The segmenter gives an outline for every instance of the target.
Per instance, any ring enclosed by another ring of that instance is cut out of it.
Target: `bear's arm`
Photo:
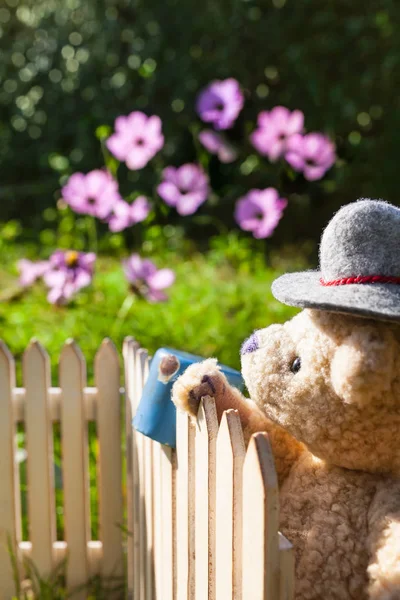
[[[178,378],[173,387],[172,394],[172,399],[177,407],[195,417],[202,397],[210,396],[215,399],[218,421],[220,422],[223,412],[228,409],[236,409],[240,415],[246,446],[252,434],[261,431],[266,431],[269,435],[269,439],[274,457],[279,484],[281,484],[289,472],[292,466],[304,449],[303,445],[296,440],[282,428],[276,425],[265,416],[255,403],[244,397],[238,389],[231,386],[223,373],[219,369],[215,360],[209,359],[200,363],[193,364]]]
[[[388,479],[381,483],[373,500],[368,515],[368,526],[369,534],[368,539],[370,558],[368,570],[370,581],[369,596],[371,600],[398,600],[400,596],[400,480]]]

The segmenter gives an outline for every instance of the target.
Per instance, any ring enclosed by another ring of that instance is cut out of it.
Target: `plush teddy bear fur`
[[[213,359],[192,365],[176,382],[173,389],[173,400],[178,407],[196,415],[200,398],[206,395],[215,397],[218,415],[228,408],[236,408],[239,412],[247,440],[255,431],[268,431],[274,456],[280,487],[280,530],[294,545],[296,557],[296,600],[379,600],[400,600],[400,326],[342,314],[311,310],[305,310],[283,325],[274,325],[254,333],[248,351],[242,355],[242,372],[252,400],[247,399],[230,386]]]

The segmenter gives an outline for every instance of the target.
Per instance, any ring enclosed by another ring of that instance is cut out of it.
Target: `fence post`
[[[195,571],[196,575],[195,594],[196,600],[215,600],[215,499],[216,477],[216,442],[218,430],[218,422],[214,398],[207,396],[202,399],[198,413],[195,446],[196,460],[195,473],[195,490],[196,494],[195,507],[195,558]]]
[[[15,593],[14,579],[11,560],[7,548],[9,539],[18,562],[19,557],[18,544],[21,538],[20,501],[19,478],[18,466],[15,459],[16,455],[15,430],[13,404],[13,390],[15,386],[15,367],[13,358],[5,344],[0,340],[0,483],[0,567],[1,597],[11,598]],[[15,576],[18,580],[20,576],[17,570]]]
[[[216,598],[227,600],[241,600],[242,576],[241,569],[242,547],[242,472],[245,453],[245,446],[240,418],[237,411],[231,409],[224,412],[221,421],[217,441],[216,503]]]
[[[26,427],[28,487],[28,504],[30,539],[32,546],[31,559],[42,576],[48,576],[53,568],[53,544],[56,538],[55,523],[54,475],[53,468],[53,436],[52,425],[49,407],[50,369],[49,357],[42,347],[38,342],[32,342],[23,355],[23,377],[26,390]]]
[[[163,571],[163,589],[162,594],[156,600],[175,600],[176,576],[176,545],[175,532],[176,528],[175,517],[175,451],[166,446],[160,446],[159,450],[161,462],[161,477],[162,525],[163,529],[162,538],[162,563],[161,567]]]
[[[120,379],[119,359],[115,348],[110,340],[105,339],[95,357],[95,380],[97,388],[97,413],[99,448],[100,510],[100,535],[103,547],[102,576],[122,578],[123,572],[122,519],[123,521],[121,446],[121,407],[119,387]]]
[[[139,345],[131,336],[124,339],[123,349],[125,392],[125,411],[126,457],[126,482],[127,504],[127,526],[128,530],[127,551],[127,574],[128,600],[139,600],[139,553],[138,549],[139,543],[139,489],[137,455],[136,434],[132,426],[132,418],[136,411],[138,403],[138,399],[135,393],[135,355]]]
[[[176,588],[177,600],[195,600],[195,562],[194,558],[195,552],[194,532],[195,524],[195,426],[186,413],[178,410],[177,415],[176,466],[176,567]]]
[[[84,406],[84,389],[86,385],[86,367],[84,358],[79,348],[73,341],[69,341],[62,350],[59,367],[59,381],[62,395],[61,402],[61,419],[63,474],[65,527],[65,538],[68,550],[67,575],[67,583],[70,590],[86,583],[89,578],[88,549],[87,545],[90,538],[88,465],[88,434]],[[80,600],[84,600],[87,594],[84,590],[73,596]]]
[[[278,485],[274,462],[267,434],[263,433],[258,433],[253,435],[250,441],[246,455],[243,472],[243,552],[242,557],[243,579],[243,600],[268,600],[279,598],[279,585],[280,573],[278,539]]]

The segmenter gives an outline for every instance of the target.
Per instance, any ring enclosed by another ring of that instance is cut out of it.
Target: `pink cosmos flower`
[[[69,178],[67,183],[62,189],[62,196],[65,202],[77,213],[90,215],[102,219],[106,217],[110,212],[114,203],[122,199],[118,190],[118,184],[109,173],[103,170],[93,170],[87,174],[79,173],[75,173]]]
[[[304,177],[310,181],[321,179],[336,161],[335,146],[329,138],[320,133],[310,133],[303,136],[299,135],[292,136],[288,142],[285,158],[288,163],[297,171],[303,172]]]
[[[287,200],[279,197],[278,191],[272,187],[261,190],[257,189],[251,190],[244,196],[238,200],[235,210],[235,219],[241,228],[246,231],[251,231],[254,237],[258,239],[263,238],[270,237],[277,226],[283,214],[283,211],[287,204]]]
[[[216,80],[212,82],[203,90],[200,93],[197,100],[196,109],[201,119],[205,122],[212,123],[216,129],[220,130],[232,127],[244,105],[244,97],[239,85],[238,81],[232,78],[222,80]]]
[[[20,275],[19,281],[21,286],[26,287],[30,287],[35,281],[43,276],[49,268],[49,261],[38,261],[34,262],[27,259],[22,259],[18,261],[17,265]]]
[[[230,163],[236,160],[237,156],[237,153],[231,145],[225,141],[223,137],[219,134],[211,130],[204,130],[200,132],[198,138],[202,145],[212,154],[216,154],[222,163]]]
[[[170,206],[175,207],[178,213],[183,216],[193,214],[207,198],[209,193],[208,178],[200,166],[196,164],[188,163],[177,168],[173,167],[168,167],[163,170],[163,181],[157,186],[157,191],[161,198]]]
[[[143,259],[137,254],[133,254],[127,260],[123,261],[123,266],[126,277],[131,286],[133,292],[145,298],[151,302],[158,302],[167,300],[168,298],[162,290],[166,289],[172,285],[175,279],[175,275],[172,270],[166,268],[158,270],[153,262],[147,259]]]
[[[268,157],[270,161],[274,162],[286,152],[288,140],[294,135],[303,131],[304,123],[304,116],[302,112],[298,110],[291,112],[286,108],[282,106],[276,106],[270,112],[262,111],[258,116],[256,130],[251,134],[250,139],[253,145],[259,153]]]
[[[143,113],[139,111],[135,111],[126,116],[121,116],[116,119],[115,124],[115,133],[110,136],[106,143],[108,150],[120,161],[124,161],[129,169],[135,170],[142,169],[155,155],[164,146],[164,138],[161,131],[162,122],[160,118],[155,115],[148,117]]]
[[[145,196],[138,196],[131,205],[122,200],[115,203],[111,212],[107,220],[109,228],[112,232],[119,232],[140,222],[146,219],[150,211],[150,204]]]
[[[50,269],[44,274],[44,282],[50,289],[47,298],[50,303],[55,304],[62,304],[68,301],[76,292],[90,284],[92,279],[96,257],[95,253],[83,253],[72,250],[68,251],[56,250],[50,258]]]

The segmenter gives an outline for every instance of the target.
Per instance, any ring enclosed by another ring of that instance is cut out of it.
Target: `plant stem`
[[[133,304],[135,300],[135,297],[133,293],[127,295],[122,304],[118,312],[115,320],[111,329],[112,333],[112,337],[116,337],[119,333],[123,324],[124,323]]]
[[[97,230],[95,218],[91,216],[87,217],[87,230],[89,242],[90,249],[97,254],[98,248]]]

